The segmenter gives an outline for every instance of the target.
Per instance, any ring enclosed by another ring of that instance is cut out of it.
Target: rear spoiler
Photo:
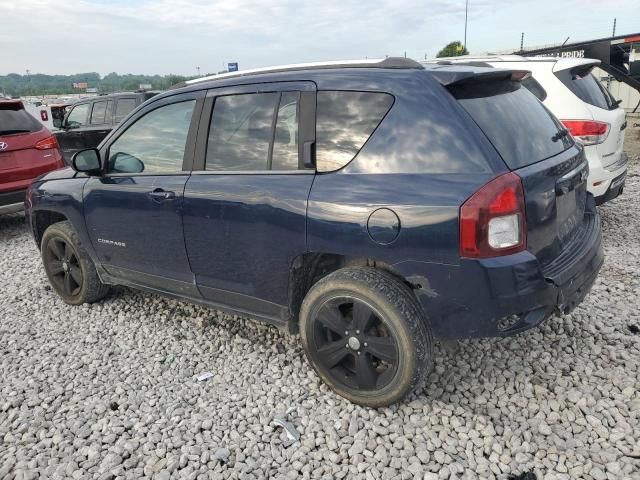
[[[469,65],[476,68],[465,68],[460,62],[453,65],[448,65],[442,69],[442,65],[435,65],[432,69],[425,65],[427,71],[443,86],[448,87],[470,83],[494,81],[521,81],[531,76],[531,72],[524,70],[515,70],[491,68],[478,68],[478,65]]]

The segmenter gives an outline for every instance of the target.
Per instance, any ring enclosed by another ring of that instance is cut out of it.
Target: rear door
[[[315,135],[315,84],[308,82],[283,82],[216,89],[209,92],[198,138],[199,144],[194,171],[185,188],[184,215],[185,242],[192,270],[202,296],[210,301],[273,319],[285,319],[287,312],[289,273],[295,257],[306,251],[306,209],[315,169],[305,167]]]
[[[501,156],[510,170],[514,171],[521,177],[525,192],[526,210],[527,248],[535,254],[543,265],[554,259],[571,240],[583,222],[587,195],[587,183],[588,165],[581,147],[577,146],[558,121],[535,96],[515,80],[501,80],[488,82],[470,82],[449,87],[450,92],[454,95],[482,130]]]
[[[100,143],[108,134],[112,128],[112,113],[114,101],[107,99],[93,101],[91,112],[89,118],[89,124],[85,130],[84,140],[85,144],[85,148],[96,148]]]
[[[609,132],[604,142],[597,144],[596,147],[605,169],[619,161],[623,151],[624,131],[626,124],[626,116],[624,110],[618,107],[616,100],[594,76],[592,70],[598,64],[589,64],[561,70],[554,69],[554,73],[570,91],[582,100],[590,113],[593,120],[609,124]]]

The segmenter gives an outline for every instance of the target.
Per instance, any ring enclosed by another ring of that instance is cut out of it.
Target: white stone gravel
[[[603,479],[640,478],[640,334],[631,333],[629,326],[640,326],[640,158],[632,162],[624,196],[602,208],[606,263],[592,292],[575,313],[513,338],[463,342],[436,347],[436,367],[425,390],[392,407],[375,411],[355,406],[329,392],[306,363],[298,340],[263,324],[120,287],[101,304],[68,307],[49,289],[37,251],[20,215],[0,217],[0,479],[125,478],[334,478],[391,479],[506,478],[532,471],[538,479]],[[302,436],[294,443],[271,420],[291,409],[286,417]],[[198,384],[196,377],[207,370],[215,376]]]

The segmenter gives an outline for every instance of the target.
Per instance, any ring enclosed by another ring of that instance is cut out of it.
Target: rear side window
[[[132,111],[136,108],[136,100],[133,98],[121,98],[117,100],[115,116],[114,123],[118,123],[121,121]]]
[[[393,96],[385,93],[345,91],[318,91],[317,96],[316,148],[316,167],[318,171],[323,172],[333,171],[342,168],[353,159],[380,123],[393,104]]]
[[[576,68],[555,73],[565,86],[571,90],[576,96],[586,103],[607,110],[615,108],[611,96],[598,81],[591,72],[592,66]]]
[[[555,118],[527,88],[523,88],[519,82],[511,81],[471,83],[450,88],[451,92],[482,130],[501,156],[510,169],[516,169],[535,163],[560,153],[570,147],[573,143],[569,136],[558,134],[564,130]]]
[[[530,76],[521,81],[522,85],[530,91],[535,96],[541,101],[545,100],[547,96],[546,92],[540,83],[532,77]]]
[[[90,122],[92,124],[101,124],[105,123],[105,118],[107,107],[107,101],[102,101],[98,102],[94,102]]]
[[[0,135],[6,135],[22,133],[26,133],[38,131],[43,128],[42,124],[33,117],[22,108],[18,108],[17,105],[9,103],[6,106],[0,103]]]
[[[215,101],[208,140],[206,159],[206,171],[253,171],[276,170],[298,170],[299,153],[298,146],[299,104],[300,96],[299,92],[272,92],[220,96]]]

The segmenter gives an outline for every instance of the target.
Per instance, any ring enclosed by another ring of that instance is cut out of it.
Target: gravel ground
[[[628,141],[634,151],[624,196],[601,208],[607,261],[591,294],[572,315],[552,319],[541,327],[512,338],[470,341],[436,347],[436,368],[425,390],[390,408],[374,410],[354,406],[331,393],[308,367],[297,339],[253,321],[122,288],[96,306],[67,307],[49,288],[35,247],[20,215],[0,217],[0,478],[246,478],[475,478],[600,479],[640,478],[640,333],[640,212],[636,205],[640,194],[640,141]],[[299,441],[290,440],[283,429],[272,423],[275,416],[284,416],[300,434]],[[203,371],[214,374],[207,382],[195,381]]]

